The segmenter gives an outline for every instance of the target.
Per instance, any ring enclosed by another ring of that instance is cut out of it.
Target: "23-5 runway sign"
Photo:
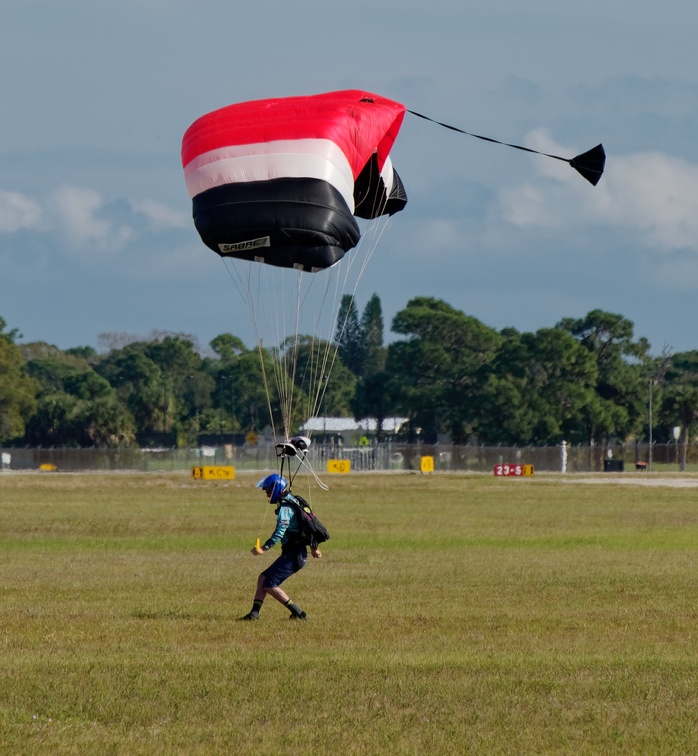
[[[501,476],[528,477],[534,475],[534,466],[530,464],[498,464],[494,466],[494,476]]]

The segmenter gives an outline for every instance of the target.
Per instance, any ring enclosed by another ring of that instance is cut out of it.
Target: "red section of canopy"
[[[378,163],[381,169],[398,134],[405,112],[405,107],[399,103],[362,90],[346,90],[317,95],[252,101],[231,105],[204,115],[192,124],[184,135],[182,145],[182,163],[184,167],[197,156],[226,146],[264,143],[279,140],[308,139],[329,139],[339,146],[347,157],[356,178],[373,153],[377,151]]]

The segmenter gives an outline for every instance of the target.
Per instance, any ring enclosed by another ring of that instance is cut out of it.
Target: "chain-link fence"
[[[650,449],[648,444],[625,443],[608,446],[575,446],[567,444],[550,447],[461,446],[412,444],[387,442],[365,446],[351,447],[318,444],[311,447],[307,460],[319,474],[341,461],[344,470],[365,471],[421,471],[423,457],[430,458],[435,472],[492,472],[495,465],[533,465],[536,472],[558,472],[579,473],[602,472],[680,471],[684,450],[681,444],[656,444]],[[90,471],[139,471],[144,472],[189,471],[194,467],[209,465],[230,465],[241,471],[262,471],[279,468],[273,444],[247,445],[240,446],[226,445],[193,449],[160,448],[156,449],[140,449],[14,448],[0,449],[0,471],[56,470],[65,472]],[[686,471],[698,472],[698,444],[692,442],[686,449]]]

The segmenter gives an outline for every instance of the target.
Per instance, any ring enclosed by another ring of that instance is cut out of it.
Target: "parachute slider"
[[[304,436],[293,436],[290,440],[275,445],[277,456],[284,458],[289,457],[304,456],[308,449],[311,443],[310,439]]]
[[[601,143],[595,147],[570,159],[518,145],[503,142],[490,137],[475,134],[453,126],[437,121],[429,117],[411,110],[405,111],[450,130],[482,140],[527,152],[544,156],[566,162],[595,187],[598,183],[605,168],[606,153]]]
[[[307,437],[299,435],[296,435],[289,440],[295,447],[298,451],[305,452],[310,447],[311,443],[310,439]]]

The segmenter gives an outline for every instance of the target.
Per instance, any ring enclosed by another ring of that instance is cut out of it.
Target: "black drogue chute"
[[[568,160],[569,164],[594,186],[597,185],[603,173],[605,165],[606,154],[602,144],[600,144],[588,151]]]
[[[566,162],[595,187],[598,183],[605,167],[606,154],[602,144],[598,145],[591,149],[572,158],[567,158],[518,145],[508,143],[484,136],[472,133],[451,125],[437,121],[429,117],[411,110],[407,110],[408,113],[453,131],[485,141],[506,146],[523,151],[548,157]]]

